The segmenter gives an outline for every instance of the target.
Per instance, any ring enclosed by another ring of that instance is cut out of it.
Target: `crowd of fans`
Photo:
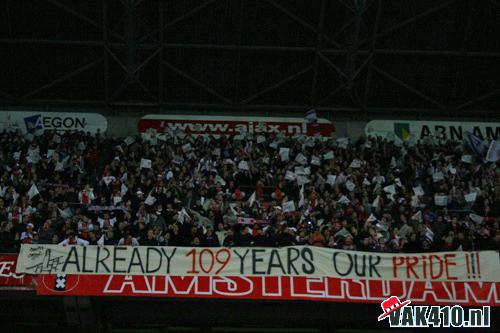
[[[379,138],[361,138],[353,143],[347,139],[270,135],[239,135],[235,137],[193,137],[189,133],[149,134],[121,139],[102,134],[45,132],[24,134],[4,131],[0,136],[0,252],[17,251],[22,243],[175,246],[276,246],[309,245],[351,250],[389,252],[413,252],[499,249],[500,176],[498,163],[484,163],[472,153],[464,142],[418,142],[414,144],[392,142]]]

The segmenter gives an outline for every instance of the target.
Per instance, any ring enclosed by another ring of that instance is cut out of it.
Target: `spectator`
[[[70,231],[65,239],[58,244],[63,246],[70,245],[81,245],[85,246],[89,245],[89,242],[87,240],[80,238],[77,236],[76,236],[74,232]]]
[[[185,133],[150,134],[128,145],[115,138],[78,132],[53,133],[49,131],[31,138],[20,133],[6,131],[0,134],[0,155],[4,156],[0,166],[0,248],[16,252],[22,243],[84,243],[104,245],[197,246],[271,246],[308,245],[363,251],[415,252],[499,249],[500,179],[498,164],[485,163],[462,142],[444,142],[432,144],[426,140],[412,144],[398,144],[379,138],[362,138],[351,144],[343,140],[267,135],[263,141],[250,136],[240,140],[233,138],[194,137]],[[287,154],[280,154],[280,148],[288,148]],[[141,160],[150,162],[141,166]]]

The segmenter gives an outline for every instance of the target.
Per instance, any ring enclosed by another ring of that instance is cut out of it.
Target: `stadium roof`
[[[498,116],[500,108],[500,0],[442,0],[327,0],[280,1],[276,0],[180,0],[174,1],[142,0],[24,0],[20,1],[8,0],[0,4],[0,57],[2,69],[0,84],[0,106],[38,106],[106,107],[110,109],[131,108],[156,110],[167,109],[266,111],[280,110],[301,113],[310,108],[361,118],[386,114],[493,117]]]

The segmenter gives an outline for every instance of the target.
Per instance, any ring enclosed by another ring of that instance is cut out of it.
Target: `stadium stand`
[[[496,163],[482,163],[465,142],[421,142],[411,145],[399,145],[380,138],[360,139],[351,143],[347,138],[331,139],[299,137],[287,138],[279,136],[195,137],[181,133],[164,136],[153,145],[149,135],[122,140],[99,133],[92,135],[79,132],[60,134],[49,132],[24,135],[5,131],[1,135],[0,252],[16,252],[22,243],[175,246],[272,246],[309,245],[351,250],[397,252],[499,250],[500,178]]]

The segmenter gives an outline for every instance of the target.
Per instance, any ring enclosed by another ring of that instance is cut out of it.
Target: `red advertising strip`
[[[431,305],[459,305],[476,306],[481,305],[500,306],[500,283],[490,282],[409,281],[387,280],[358,280],[327,277],[285,276],[146,276],[136,275],[132,276],[116,275],[61,275],[39,275],[38,280],[37,294],[42,295],[112,296],[165,297],[244,299],[273,300],[300,300],[346,302],[362,302],[379,303],[390,296],[397,296],[402,299],[411,299],[412,303]]]
[[[32,275],[16,274],[17,254],[0,254],[0,290],[35,290],[34,282],[36,282]]]
[[[150,115],[140,119],[138,127],[140,132],[145,132],[149,129],[154,129],[158,132],[177,131],[198,135],[202,134],[221,135],[235,135],[242,132],[251,133],[255,135],[276,134],[281,133],[287,136],[302,135],[312,136],[316,135],[325,136],[330,136],[335,130],[334,124],[325,119],[318,119],[316,124],[308,123],[305,119],[297,118],[286,118],[230,117],[185,116],[163,115]]]

